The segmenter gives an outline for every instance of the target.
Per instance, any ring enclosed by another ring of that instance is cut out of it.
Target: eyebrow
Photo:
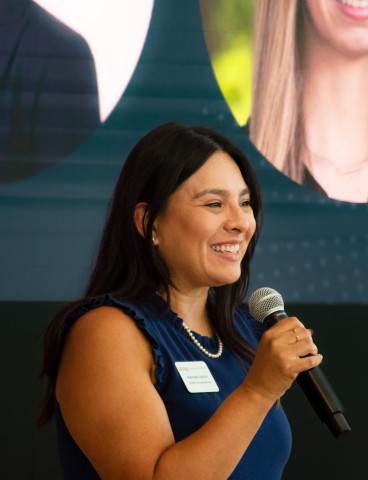
[[[202,197],[208,194],[213,194],[221,196],[227,196],[229,195],[229,191],[228,190],[220,189],[205,189],[194,196],[194,199],[197,199]],[[240,196],[243,196],[249,194],[249,190],[247,187],[240,192]]]

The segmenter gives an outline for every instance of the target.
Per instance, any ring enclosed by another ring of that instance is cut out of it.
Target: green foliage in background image
[[[251,106],[252,47],[254,8],[254,0],[200,0],[203,28],[207,46],[214,72],[220,88],[235,118],[240,125],[244,125],[249,118]]]
[[[241,126],[245,125],[249,117],[251,109],[251,83],[252,61],[252,53],[250,43],[246,43],[247,38],[242,38],[240,42],[236,42],[226,51],[220,53],[212,58],[212,65],[220,88],[236,120]]]

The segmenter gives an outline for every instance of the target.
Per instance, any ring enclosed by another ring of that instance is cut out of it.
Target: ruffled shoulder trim
[[[136,305],[128,302],[122,302],[109,295],[105,295],[104,297],[95,298],[88,300],[68,315],[64,323],[63,333],[64,339],[65,339],[71,327],[81,316],[94,309],[103,306],[113,306],[118,308],[134,320],[149,342],[151,346],[156,366],[155,374],[157,381],[155,386],[158,390],[164,381],[164,359],[158,342],[149,326],[144,310],[140,308],[139,304]]]

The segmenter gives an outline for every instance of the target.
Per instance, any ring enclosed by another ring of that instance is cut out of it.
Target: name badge
[[[191,361],[187,362],[175,362],[175,365],[187,389],[191,393],[197,393],[218,392],[219,389],[207,365],[204,361]]]

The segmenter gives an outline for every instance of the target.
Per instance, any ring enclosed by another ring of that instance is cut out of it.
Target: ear
[[[145,216],[147,209],[148,204],[145,202],[141,202],[136,205],[134,215],[134,220],[135,226],[139,234],[145,239],[145,235],[144,228],[146,226],[147,218],[145,218]],[[156,227],[155,223],[153,224],[152,233],[152,241],[155,246],[158,246],[158,241]]]
[[[144,229],[144,223],[146,223],[146,221],[145,216],[148,204],[144,202],[141,202],[136,205],[134,215],[134,223],[137,230],[140,235],[144,238],[145,238]]]
[[[156,223],[154,222],[152,229],[152,239],[153,245],[157,247],[159,243],[158,239],[158,235],[156,227]]]

